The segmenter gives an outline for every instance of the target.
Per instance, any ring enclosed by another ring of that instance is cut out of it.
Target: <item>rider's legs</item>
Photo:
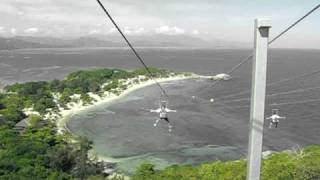
[[[171,125],[169,120],[166,116],[166,118],[162,118],[162,120],[166,121],[168,125],[169,132],[173,131],[172,130],[172,125]]]
[[[269,125],[269,128],[272,128],[273,126],[273,122],[271,121]]]
[[[155,123],[154,122],[154,126],[155,128],[161,119],[157,119]]]

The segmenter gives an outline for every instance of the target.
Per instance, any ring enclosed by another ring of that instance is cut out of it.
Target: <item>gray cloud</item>
[[[253,19],[257,17],[267,17],[272,19],[273,27],[270,34],[273,35],[280,31],[319,2],[316,0],[311,0],[305,1],[302,5],[300,0],[271,0],[265,1],[259,0],[255,1],[245,0],[142,0],[102,0],[106,7],[112,14],[123,29],[129,34],[137,34],[142,35],[145,33],[165,32],[169,34],[193,34],[208,39],[219,39],[252,42],[252,37]],[[2,26],[1,35],[23,34],[25,30],[31,27],[39,28],[40,35],[49,35],[64,36],[75,35],[80,36],[92,33],[97,34],[102,33],[106,34],[112,32],[112,25],[105,17],[95,0],[0,0],[0,13],[1,17],[0,28]],[[314,15],[286,36],[289,38],[295,38],[301,40],[305,44],[316,44],[312,41],[318,40],[320,42],[319,34],[314,30],[320,28],[320,23]],[[282,39],[276,46],[284,46],[289,45]],[[37,31],[32,34],[36,35]]]

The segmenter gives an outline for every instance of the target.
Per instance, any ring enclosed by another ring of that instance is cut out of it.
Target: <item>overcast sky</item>
[[[253,34],[253,21],[255,17],[270,18],[272,22],[271,36],[274,36],[291,23],[318,4],[319,0],[102,0],[106,7],[111,13],[127,35],[140,35],[142,36],[155,34],[184,35],[190,35],[210,39],[218,39],[231,41],[252,42]],[[116,33],[110,22],[105,17],[102,11],[95,0],[0,0],[0,36],[28,35],[33,36],[57,36],[61,37],[106,34],[111,34]],[[320,48],[320,8],[296,28],[274,44],[274,47],[282,47],[286,48],[295,47],[301,47]]]

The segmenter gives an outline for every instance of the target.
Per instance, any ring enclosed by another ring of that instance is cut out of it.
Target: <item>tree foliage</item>
[[[36,129],[30,129],[22,136],[7,127],[0,127],[0,179],[67,179],[75,179],[81,177],[88,178],[86,177],[97,175],[103,176],[103,166],[97,162],[88,159],[85,154],[92,148],[88,140],[80,144],[69,144],[62,140],[63,138],[56,135],[56,134],[51,127],[47,127],[35,130]],[[79,176],[81,173],[78,168],[80,166],[85,167],[85,176]],[[85,157],[85,161],[80,161],[79,158],[82,158]]]
[[[86,104],[90,104],[93,99],[88,96],[89,91],[100,95],[104,91],[110,91],[116,94],[120,93],[117,88],[124,89],[128,88],[119,82],[120,79],[126,79],[135,77],[141,75],[149,76],[147,70],[141,69],[130,72],[118,69],[93,69],[91,70],[82,70],[70,74],[63,80],[54,80],[50,82],[41,81],[35,82],[18,83],[4,87],[8,94],[1,94],[0,99],[0,114],[2,114],[8,122],[8,124],[13,125],[25,117],[22,112],[24,108],[32,108],[42,115],[46,114],[50,110],[57,110],[57,105],[52,94],[60,94],[58,101],[61,106],[65,108],[68,103],[73,99],[69,97],[75,94],[81,95],[81,100]],[[155,68],[149,68],[155,77],[166,76],[169,71]],[[104,83],[110,82],[109,84],[103,87]]]
[[[143,164],[140,166],[132,177],[133,180],[177,180],[175,179],[184,180],[246,180],[246,160],[240,160],[238,161],[232,161],[224,162],[218,161],[194,167],[189,165],[175,165],[168,167],[163,170],[155,170],[153,164]],[[312,146],[306,148],[299,153],[289,152],[274,153],[262,161],[261,180],[316,180],[320,179],[320,146]]]

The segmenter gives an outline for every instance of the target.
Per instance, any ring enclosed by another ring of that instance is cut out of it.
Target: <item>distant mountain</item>
[[[16,39],[20,40],[34,43],[43,44],[50,46],[67,46],[67,44],[65,44],[63,39],[59,38],[51,37],[41,37],[25,36],[15,36],[17,37],[13,37],[12,39]]]
[[[0,38],[0,49],[12,49],[35,48],[56,48],[79,47],[125,47],[126,45],[125,41],[119,36],[110,35],[106,36],[90,36],[75,38],[69,38],[65,39],[52,37],[40,37],[22,36],[18,36],[10,38]],[[139,47],[194,47],[217,48],[234,48],[243,47],[244,45],[240,43],[229,42],[218,40],[204,40],[200,38],[191,36],[183,35],[169,35],[153,34],[155,35],[139,36],[127,36],[134,46]]]
[[[108,40],[104,40],[96,38],[90,37],[82,37],[80,38],[68,40],[65,40],[66,43],[73,47],[119,47],[124,46],[124,44],[120,42],[117,42]]]
[[[138,36],[128,36],[128,38],[132,43],[134,45],[140,47],[182,47],[215,48],[245,48],[249,47],[249,43],[235,42],[216,39],[207,39],[186,35],[172,35],[156,34],[152,34],[154,35]],[[124,42],[123,39],[119,36],[99,36],[100,40],[101,39],[119,42]]]
[[[9,50],[16,49],[33,48],[44,48],[51,47],[45,44],[31,42],[18,39],[12,38],[1,38],[0,36],[0,50]]]
[[[132,37],[132,39],[136,46],[151,46],[170,47],[207,47],[211,45],[206,41],[202,40],[202,39],[190,36],[182,35],[177,36],[167,35],[152,35],[142,38],[144,39],[137,37]]]
[[[108,47],[117,46],[121,45],[119,43],[106,40],[99,39],[95,37],[84,37],[64,39],[60,38],[48,37],[38,37],[22,36],[18,36],[13,38],[17,39],[30,42],[44,44],[51,46],[58,47]]]

